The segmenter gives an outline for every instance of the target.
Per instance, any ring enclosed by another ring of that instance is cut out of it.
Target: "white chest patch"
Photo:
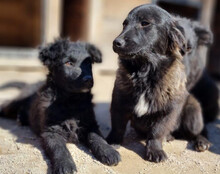
[[[134,109],[135,114],[136,112],[137,117],[141,117],[145,114],[146,114],[149,108],[149,105],[147,101],[146,103],[145,96],[145,92],[141,94],[137,103]]]

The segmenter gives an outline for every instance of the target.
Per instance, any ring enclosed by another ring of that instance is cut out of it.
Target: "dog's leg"
[[[111,112],[111,120],[112,128],[110,133],[107,138],[107,142],[111,144],[121,144],[123,142],[124,132],[125,134],[127,124],[129,120],[129,114],[127,113],[122,109],[112,107]]]
[[[204,125],[203,120],[202,113],[200,105],[196,99],[191,95],[190,95],[187,100],[184,106],[182,117],[181,125],[179,130],[180,134],[183,134],[185,139],[193,140],[195,143],[195,149],[198,151],[204,151],[209,149],[210,145],[209,141],[205,138],[206,134]]]
[[[99,135],[96,133],[92,132],[88,134],[88,145],[91,150],[93,154],[98,160],[104,164],[112,166],[112,165],[116,165],[121,161],[120,154],[110,145]]]
[[[52,166],[52,173],[55,174],[71,174],[77,171],[76,168],[75,164],[71,156],[71,155],[66,146],[66,137],[63,136],[63,128],[60,126],[52,126],[47,129],[47,131],[43,132],[41,135],[43,146],[45,150],[45,151],[50,159]],[[66,133],[65,131],[64,134]]]
[[[161,122],[153,126],[153,129],[149,130],[147,134],[146,145],[145,159],[152,162],[161,162],[167,159],[167,156],[165,152],[163,151],[162,144],[163,139],[167,136],[168,132],[166,131],[168,131],[166,127],[167,124],[165,122],[165,124]]]
[[[122,91],[121,93],[117,87],[117,83],[115,81],[115,85],[113,91],[111,107],[111,123],[112,127],[111,131],[106,140],[110,144],[120,144],[123,142],[123,138],[125,133],[127,124],[129,120],[130,111],[128,111],[128,102],[130,101],[128,97],[126,96],[121,96]]]
[[[171,106],[168,112],[166,113],[161,113],[158,118],[155,117],[154,119],[158,119],[156,120],[158,121],[153,121],[149,123],[151,124],[147,126],[149,127],[146,131],[146,137],[147,135],[146,142],[146,150],[145,159],[152,162],[161,162],[167,159],[167,155],[166,154],[163,150],[162,146],[162,142],[176,127],[177,122],[180,116],[181,111],[183,107],[183,101],[181,100],[182,101],[177,101],[176,100],[175,105]]]
[[[146,141],[146,152],[145,159],[152,162],[161,162],[167,159],[167,155],[166,154],[162,148],[162,139],[151,139]]]

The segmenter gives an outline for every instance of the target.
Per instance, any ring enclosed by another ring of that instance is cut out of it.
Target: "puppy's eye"
[[[191,43],[189,41],[187,44],[187,52],[190,52],[192,49]]]
[[[75,64],[72,62],[66,62],[65,65],[68,66],[73,66]]]
[[[192,47],[188,46],[187,48],[187,52],[190,52],[192,49]]]
[[[141,24],[142,27],[146,27],[146,26],[150,25],[150,23],[146,21],[142,21]]]

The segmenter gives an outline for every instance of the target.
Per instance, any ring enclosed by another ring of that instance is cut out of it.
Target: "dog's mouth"
[[[134,58],[138,56],[141,56],[142,54],[142,49],[139,50],[135,52],[125,52],[127,51],[120,52],[116,52],[119,56],[121,58]]]
[[[92,88],[88,89],[83,89],[79,92],[85,93],[89,92],[91,89]]]
[[[69,89],[68,91],[72,93],[85,93],[90,92],[92,88],[79,88],[77,89]]]

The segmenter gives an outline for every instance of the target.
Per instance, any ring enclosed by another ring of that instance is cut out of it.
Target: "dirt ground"
[[[168,156],[168,160],[159,164],[148,162],[143,159],[145,150],[144,147],[144,141],[140,141],[133,129],[128,126],[128,128],[124,143],[118,150],[120,152],[122,160],[117,166],[109,167],[102,164],[95,159],[88,150],[88,149],[81,145],[67,144],[68,147],[76,164],[77,168],[79,174],[152,174],[184,174],[182,173],[191,174],[211,174],[213,173],[220,174],[220,118],[216,121],[208,125],[208,135],[212,145],[209,151],[200,153],[193,150],[192,144],[182,140],[176,140],[164,143],[164,149]],[[4,119],[0,118],[0,174],[39,174],[50,173],[50,164],[48,159],[45,155],[40,145],[39,140],[31,131],[28,127],[22,127],[17,125],[16,121]],[[96,115],[97,115],[97,120],[104,135],[107,135],[110,129],[109,103],[111,99],[111,95],[114,79],[114,74],[104,72],[97,66],[94,71],[95,81],[95,85],[93,90]],[[0,71],[0,85],[12,80],[19,80],[31,83],[45,78],[44,72],[27,72],[5,71]],[[20,92],[14,89],[7,89],[9,90],[0,91],[0,102],[2,103],[13,98]]]

